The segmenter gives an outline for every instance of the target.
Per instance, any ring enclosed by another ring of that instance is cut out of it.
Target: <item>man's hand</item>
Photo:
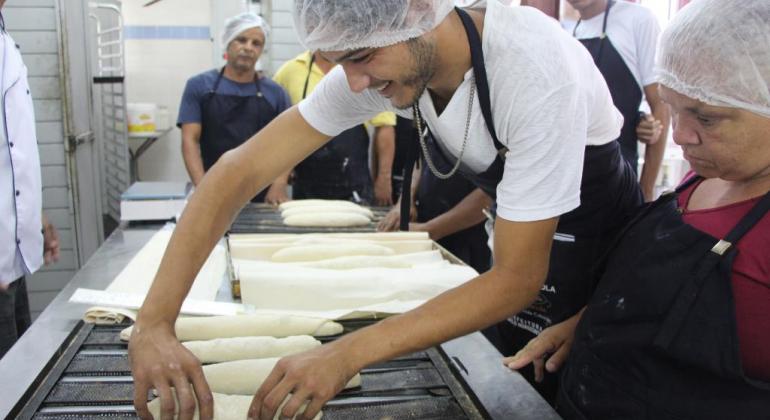
[[[44,244],[44,261],[46,265],[57,262],[59,259],[60,244],[58,232],[54,226],[43,213],[42,218],[42,225]]]
[[[289,200],[287,192],[287,188],[286,184],[273,183],[269,188],[265,198],[265,202],[274,206],[277,206]]]
[[[377,229],[379,231],[387,232],[390,231],[397,231],[400,226],[400,203],[397,203],[383,218],[378,224]],[[414,204],[414,200],[412,200],[410,211],[410,221],[416,220],[417,216],[417,210]],[[411,223],[410,225],[410,231],[411,229]]]
[[[645,114],[643,118],[640,119],[636,129],[637,136],[639,141],[645,144],[650,145],[657,143],[660,139],[663,130],[663,126],[660,120],[655,119],[651,114]]]
[[[574,336],[575,329],[582,313],[582,309],[578,314],[560,323],[545,329],[536,337],[529,342],[525,347],[513,356],[502,359],[503,363],[511,369],[516,370],[520,369],[532,362],[534,368],[536,382],[541,382],[544,377],[544,369],[552,373],[558,371],[565,361],[569,353]]]
[[[134,406],[141,419],[151,419],[152,417],[147,407],[148,392],[152,388],[156,389],[161,402],[162,419],[172,419],[176,410],[172,389],[173,387],[179,402],[178,419],[192,419],[195,411],[197,397],[201,420],[213,419],[213,397],[204,376],[199,360],[177,340],[173,333],[173,326],[163,326],[145,327],[135,324],[129,344],[129,356],[134,384]]]
[[[393,205],[392,194],[392,185],[390,177],[384,176],[377,176],[374,185],[375,202],[374,204],[378,206],[389,206]]]
[[[272,420],[281,404],[291,395],[280,414],[280,418],[287,418],[312,419],[321,409],[325,403],[336,395],[360,369],[352,365],[350,355],[345,353],[345,347],[331,343],[309,351],[281,359],[256,393],[248,414],[248,419],[267,419]],[[309,403],[303,414],[298,412],[305,402]]]

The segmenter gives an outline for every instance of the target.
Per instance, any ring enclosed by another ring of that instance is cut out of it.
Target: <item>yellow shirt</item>
[[[310,72],[310,76],[308,80],[308,66],[311,56],[310,52],[306,51],[283,64],[274,75],[273,80],[284,88],[289,95],[293,106],[302,100],[306,79],[308,81],[307,94],[309,95],[324,76],[323,71],[314,63]],[[396,115],[392,112],[384,112],[379,114],[368,122],[374,127],[389,126],[396,126]]]

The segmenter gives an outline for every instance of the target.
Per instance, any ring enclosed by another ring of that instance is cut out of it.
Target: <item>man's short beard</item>
[[[406,41],[414,63],[410,71],[400,82],[403,86],[415,88],[413,96],[407,103],[398,105],[394,104],[397,109],[408,109],[419,100],[435,73],[435,59],[436,53],[434,44],[420,37]]]

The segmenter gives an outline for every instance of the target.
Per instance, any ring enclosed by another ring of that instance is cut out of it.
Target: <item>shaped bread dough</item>
[[[361,268],[373,268],[377,267],[386,268],[410,268],[421,265],[435,265],[445,263],[449,264],[442,256],[439,250],[434,250],[414,253],[382,256],[347,256],[308,262],[291,263],[292,265],[315,268],[343,270]]]
[[[202,366],[203,372],[212,392],[227,394],[248,395],[253,396],[264,381],[272,371],[276,364],[281,358],[270,358],[233,361]],[[345,388],[352,388],[361,386],[361,379],[360,374],[356,374],[346,385]]]
[[[281,212],[281,217],[285,219],[290,216],[308,213],[351,213],[360,214],[371,219],[374,215],[371,210],[365,207],[341,206],[331,205],[333,206],[320,206],[311,205],[307,206],[298,206],[287,209]]]
[[[226,338],[202,341],[189,341],[182,344],[198,358],[201,363],[217,363],[230,361],[284,356],[297,353],[320,346],[321,342],[308,335],[281,338],[269,337],[242,337]]]
[[[338,213],[328,212],[322,213],[304,213],[291,216],[284,219],[283,222],[286,226],[299,227],[348,227],[365,226],[371,223],[370,218],[364,215],[346,212]]]
[[[364,268],[344,270],[334,270],[303,267],[283,267],[279,269],[265,269],[265,263],[254,262],[253,265],[245,264],[239,268],[240,284],[242,301],[262,309],[320,311],[353,310],[367,306],[390,302],[425,301],[478,276],[477,272],[470,267],[452,264],[438,265],[424,265],[406,269],[396,268]]]
[[[230,245],[245,243],[260,243],[265,242],[280,243],[293,242],[305,238],[319,238],[372,240],[377,241],[406,240],[412,240],[429,239],[428,233],[424,232],[408,231],[404,232],[400,231],[394,232],[356,232],[334,233],[283,234],[256,234],[252,233],[230,234],[228,238]]]
[[[357,204],[350,201],[344,200],[311,199],[302,199],[298,200],[292,200],[279,204],[279,211],[284,211],[292,208],[306,206],[337,206],[358,207],[362,207]]]
[[[284,248],[274,253],[271,257],[271,261],[276,262],[294,262],[315,261],[345,256],[366,255],[392,255],[396,253],[393,250],[387,247],[381,245],[364,243],[357,244],[347,243],[341,243],[337,245],[323,244],[293,246]]]
[[[216,393],[212,393],[214,406],[214,420],[243,420],[247,418],[249,408],[254,396],[236,395],[228,395]],[[160,398],[156,398],[148,403],[148,408],[154,419],[158,420],[161,419],[161,409]],[[286,400],[281,405],[274,416],[274,420],[279,420],[281,411],[291,395],[290,393]],[[196,400],[196,408],[193,420],[199,420],[199,413]],[[174,393],[176,408],[175,418],[178,416],[179,406]],[[322,418],[323,412],[319,412],[312,420],[319,420]],[[303,404],[298,412],[302,413],[306,408],[307,404]]]
[[[299,335],[328,336],[342,333],[343,327],[338,323],[326,319],[300,316],[258,314],[260,315],[246,315],[178,318],[175,324],[175,332],[179,341],[209,340],[219,338],[262,336],[284,337]],[[125,341],[129,340],[133,326],[123,330],[120,334],[120,338]]]

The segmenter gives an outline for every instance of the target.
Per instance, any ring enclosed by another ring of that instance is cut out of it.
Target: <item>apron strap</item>
[[[668,348],[674,340],[678,333],[693,304],[697,298],[708,275],[722,260],[724,256],[734,249],[734,245],[760,221],[770,210],[770,191],[768,191],[736,225],[723,239],[719,240],[710,251],[704,257],[696,272],[678,294],[673,306],[667,315],[654,341],[654,345],[663,348]],[[696,176],[694,179],[700,178]]]
[[[222,80],[225,69],[224,65],[218,74],[218,76],[213,87],[210,92],[210,94],[215,94],[221,81]]]
[[[464,26],[469,42],[472,62],[479,103],[487,128],[493,140],[495,146],[498,152],[507,148],[499,141],[496,134],[491,109],[489,86],[484,63],[484,58],[481,40],[477,29],[468,13],[457,7],[454,8],[460,17]]]
[[[309,84],[309,80],[312,73],[312,67],[314,63],[315,59],[315,55],[311,51],[310,54],[311,57],[309,62],[307,75],[305,81],[301,99],[305,99],[306,97]]]
[[[413,121],[413,130],[414,136],[413,141],[406,144],[407,148],[405,158],[404,172],[403,176],[400,207],[400,215],[399,230],[408,232],[409,228],[411,204],[411,187],[413,174],[419,154],[417,146],[420,140],[419,138],[420,134]],[[413,107],[415,114],[417,107]],[[416,114],[413,118],[417,118]]]

